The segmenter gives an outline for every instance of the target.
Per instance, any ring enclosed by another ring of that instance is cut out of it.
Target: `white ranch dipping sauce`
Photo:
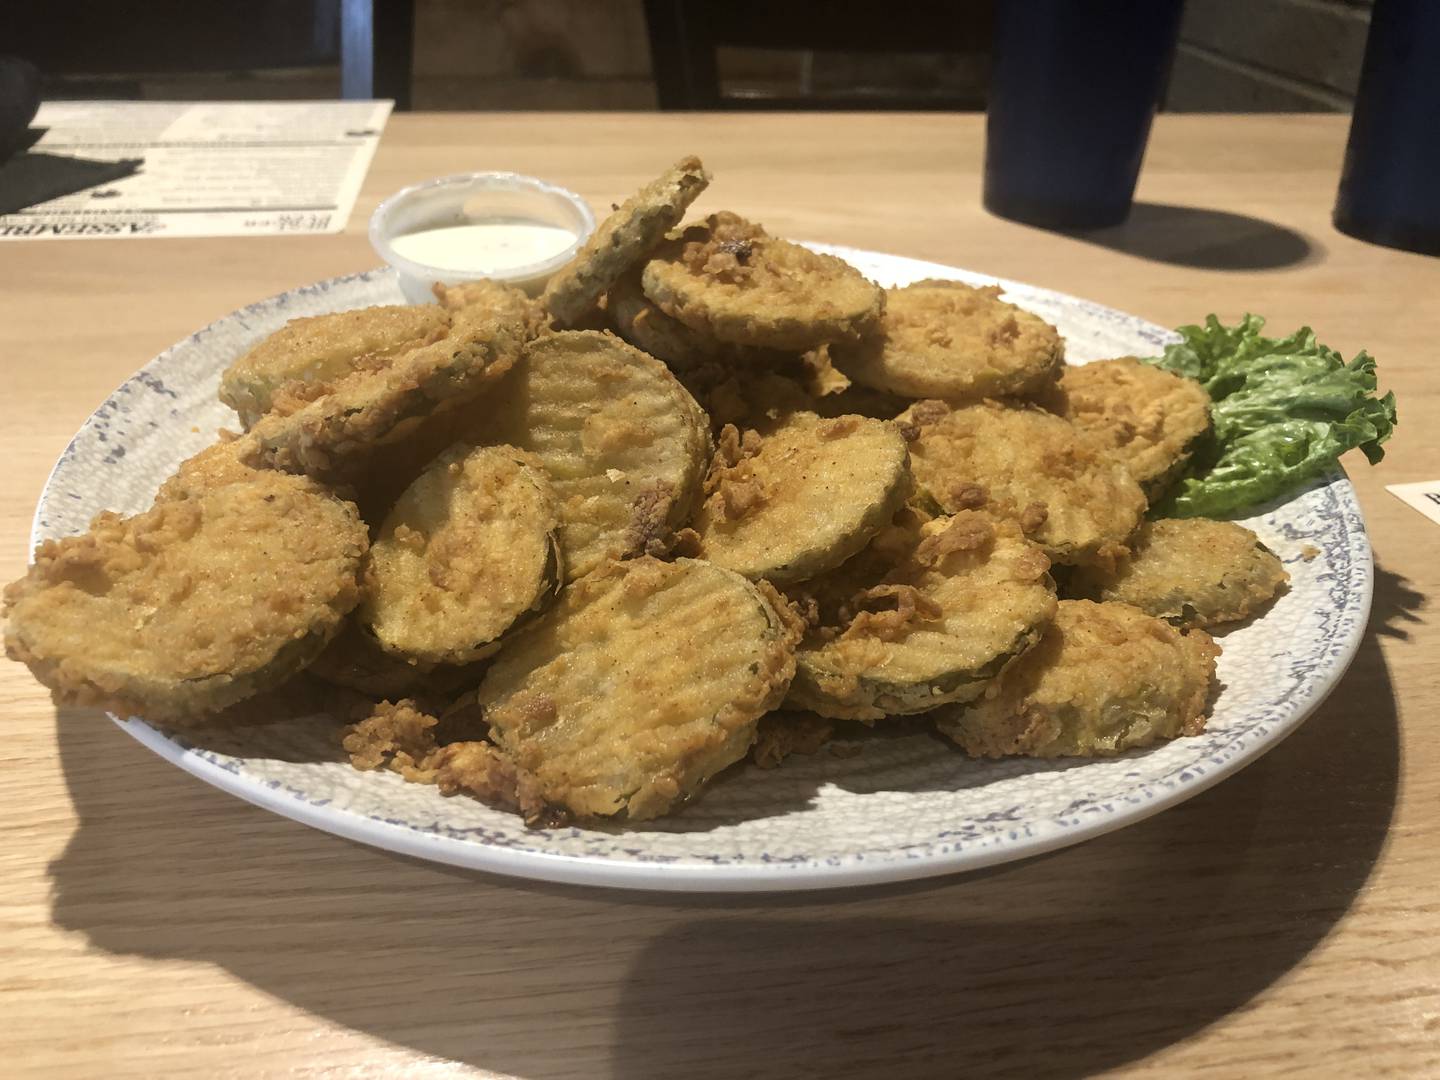
[[[540,263],[559,255],[575,241],[576,235],[566,228],[533,222],[493,221],[431,229],[394,237],[390,243],[394,252],[404,258],[432,267],[453,271],[491,273]]]

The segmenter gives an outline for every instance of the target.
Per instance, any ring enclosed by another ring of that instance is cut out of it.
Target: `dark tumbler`
[[[987,117],[984,206],[1000,216],[1043,227],[1082,228],[1119,224],[1128,215],[1152,119],[1175,49],[1183,0],[1000,0],[996,14],[995,54]]]
[[[1377,244],[1440,255],[1440,4],[1433,0],[1376,0],[1334,213],[1334,224],[1342,232]]]

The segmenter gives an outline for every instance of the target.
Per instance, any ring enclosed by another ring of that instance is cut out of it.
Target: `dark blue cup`
[[[1440,255],[1440,3],[1435,0],[1376,0],[1334,214],[1334,225],[1342,232],[1377,244]]]
[[[1152,119],[1175,49],[1183,0],[1000,0],[996,13],[995,53],[987,114],[984,206],[1000,216],[1043,227],[1084,228],[1119,224],[1128,215]]]

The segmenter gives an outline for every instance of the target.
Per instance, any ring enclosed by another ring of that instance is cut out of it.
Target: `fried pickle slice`
[[[826,420],[800,412],[765,435],[725,428],[706,485],[707,496],[691,523],[699,556],[753,579],[767,579],[777,584],[803,581],[838,565],[864,547],[895,514],[910,493],[910,474],[904,437],[895,423],[854,416]]]
[[[1056,612],[1056,599],[1047,556],[1023,536],[1017,523],[970,510],[924,522],[914,512],[902,511],[868,551],[820,580],[795,587],[790,594],[816,617],[800,648],[787,704],[833,718],[872,721],[888,716],[923,712],[949,702],[974,700],[1006,665],[1033,647]]]
[[[914,398],[941,398],[954,402],[1030,394],[1054,383],[1063,364],[1064,344],[1057,330],[1040,318],[1000,299],[999,287],[976,288],[957,281],[931,279],[887,291],[885,310],[878,332],[855,344],[838,344],[830,349],[835,364],[854,382],[879,390]]]
[[[483,402],[487,441],[508,443],[530,452],[549,476],[559,502],[560,542],[568,581],[587,573],[607,559],[666,550],[671,532],[687,519],[699,498],[712,447],[707,422],[699,406],[662,363],[606,333],[569,331],[548,335],[531,342],[513,373]]]
[[[664,362],[674,370],[683,371],[718,358],[725,347],[667,315],[645,296],[636,273],[627,273],[619,279],[607,294],[606,312],[617,334],[632,345]]]
[[[324,394],[291,413],[272,412],[260,419],[242,439],[242,460],[248,464],[304,473],[327,482],[346,482],[364,474],[380,447],[402,443],[438,411],[467,404],[514,365],[532,329],[522,320],[473,306],[455,311],[448,334],[440,340],[395,357],[379,370],[354,372],[329,386]]]
[[[1004,670],[977,704],[946,706],[935,713],[938,729],[976,757],[1026,756],[1043,758],[1108,756],[1202,731],[1220,649],[1204,631],[1183,632],[1127,604],[1061,600],[1055,619],[1036,647]]]
[[[452,313],[468,309],[519,322],[535,334],[543,329],[547,314],[539,302],[516,287],[494,279],[484,278],[452,285],[436,282],[432,289],[438,303],[445,310]]]
[[[916,485],[935,506],[946,512],[979,507],[1018,520],[1025,535],[1039,543],[1054,562],[1068,564],[1108,562],[1125,553],[1125,543],[1138,525],[1147,505],[1143,493],[1124,465],[1099,443],[1063,419],[1033,407],[989,401],[959,407],[929,399],[915,404],[897,419],[911,436],[910,455]]]
[[[243,461],[243,446],[229,433],[222,432],[221,439],[181,462],[172,476],[162,483],[155,496],[155,502],[180,500],[211,492],[233,483],[252,480],[259,471]]]
[[[775,368],[801,367],[794,352],[743,346],[720,342],[668,315],[644,295],[638,270],[623,275],[607,294],[607,315],[617,334],[632,345],[663,361],[674,370],[682,373],[706,364],[720,364],[727,370],[759,374]]]
[[[573,327],[586,318],[607,291],[628,270],[637,265],[682,219],[689,206],[708,185],[710,179],[698,157],[687,156],[634,194],[603,221],[572,260],[549,280],[540,299],[559,327]]]
[[[278,684],[310,662],[322,650],[359,599],[357,575],[368,537],[355,508],[307,479],[267,472],[190,497],[164,501],[134,518],[103,512],[85,534],[40,544],[27,576],[5,588],[6,654],[27,664],[60,702],[104,707],[161,721],[182,721],[209,714]]]
[[[558,591],[563,578],[557,541],[558,509],[546,474],[509,447],[471,447],[462,443],[441,454],[403,493],[385,519],[367,555],[364,570],[365,596],[358,615],[386,652],[432,664],[468,664],[494,652],[501,636],[519,619],[544,607]]]
[[[440,338],[450,327],[450,314],[438,305],[409,306],[396,305],[365,308],[292,320],[231,364],[222,374],[218,398],[237,412],[246,430],[273,407],[276,395],[293,384],[323,384],[333,382],[359,370],[379,368],[388,359]]]
[[[707,779],[744,756],[754,739],[759,718],[780,703],[794,673],[794,643],[798,629],[779,595],[709,563],[687,559],[668,563],[644,557],[608,565],[569,586],[555,606],[509,639],[482,682],[478,696],[495,743],[534,782],[541,801],[583,819],[621,815],[636,821],[659,816],[695,794]]]
[[[665,313],[706,337],[729,344],[802,352],[829,342],[853,340],[876,326],[884,309],[885,293],[853,267],[834,256],[820,254],[778,238],[733,213],[720,212],[666,240],[642,268],[641,281],[645,295]]]
[[[306,669],[306,673],[328,685],[356,692],[372,699],[448,696],[467,685],[477,686],[483,674],[483,664],[465,665],[431,664],[391,654],[382,649],[371,632],[357,618],[353,611],[325,649]]]
[[[1289,576],[1278,557],[1263,544],[1253,531],[1232,522],[1196,518],[1159,520],[1143,524],[1131,544],[1131,553],[1118,561],[1113,568],[1083,567],[1072,576],[1068,587],[1075,595],[1099,601],[1121,601],[1180,627],[1209,627],[1242,620],[1259,611],[1288,582]]]
[[[1182,474],[1196,447],[1211,430],[1210,398],[1200,383],[1130,357],[1126,357],[1066,367],[1055,387],[1039,398],[1040,404],[1103,442],[1119,456],[1153,502]]]

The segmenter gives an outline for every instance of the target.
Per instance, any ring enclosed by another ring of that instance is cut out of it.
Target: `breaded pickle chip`
[[[685,370],[717,358],[724,347],[664,313],[643,294],[637,273],[627,273],[620,278],[607,294],[606,311],[619,336],[634,346],[664,362],[675,370]]]
[[[104,706],[162,721],[193,719],[277,685],[310,662],[323,649],[360,596],[356,578],[367,537],[355,509],[305,478],[267,472],[193,497],[162,502],[136,517],[100,514],[87,533],[41,544],[28,574],[5,589],[6,654],[27,664],[60,702]]]
[[[948,702],[974,700],[1006,665],[1036,644],[1057,606],[1046,555],[1022,535],[1017,523],[972,510],[922,523],[916,514],[904,511],[868,551],[819,581],[796,587],[797,599],[813,601],[818,619],[801,646],[787,704],[831,717],[866,720],[926,711]]]
[[[329,383],[360,369],[379,367],[386,359],[434,340],[444,334],[450,325],[450,315],[438,305],[410,306],[395,305],[374,307],[296,319],[258,344],[224,371],[218,398],[236,411],[247,429],[271,409],[276,393],[293,383]]]
[[[1063,363],[1064,345],[1057,330],[1037,316],[999,299],[999,287],[976,288],[957,281],[929,280],[887,291],[885,312],[877,333],[858,343],[837,345],[831,349],[835,364],[857,384],[914,398],[941,398],[952,401],[1029,394],[1053,383]]]
[[[508,443],[531,452],[550,478],[560,504],[560,543],[568,580],[588,573],[605,559],[664,549],[671,531],[687,520],[700,495],[711,446],[705,415],[663,364],[609,334],[587,331],[551,334],[531,342],[513,373],[482,404],[488,441]]]
[[[735,345],[718,341],[666,314],[644,295],[637,271],[622,276],[607,294],[606,312],[617,334],[632,345],[663,361],[676,372],[685,372],[707,364],[721,364],[728,370],[747,369],[747,373],[762,374],[769,368],[800,366],[795,353]]]
[[[760,227],[730,212],[721,212],[687,228],[660,246],[643,268],[641,278],[645,295],[667,314],[705,336],[724,343],[801,352],[828,342],[852,340],[875,327],[884,308],[884,292],[844,261],[771,236]]]
[[[989,401],[956,407],[934,400],[917,403],[896,419],[913,435],[909,445],[915,485],[944,512],[983,506],[994,514],[1016,518],[1027,536],[1040,544],[1055,562],[1070,564],[1107,562],[1125,552],[1125,542],[1138,525],[1147,506],[1144,495],[1123,464],[1097,442],[1061,418],[1036,408]]]
[[[726,428],[706,484],[707,497],[691,523],[701,557],[753,579],[765,578],[778,584],[801,581],[835,567],[864,547],[895,514],[911,491],[905,440],[896,424],[852,415],[829,420],[802,413],[793,415],[766,435]]]
[[[174,474],[161,484],[155,498],[156,502],[183,499],[210,492],[233,483],[251,480],[260,471],[242,461],[243,445],[235,439],[222,439],[181,462]]]
[[[1205,713],[1220,649],[1203,630],[1184,633],[1126,604],[1061,601],[1053,623],[1035,648],[1005,669],[977,704],[946,706],[935,714],[938,728],[973,756],[1090,757],[1105,756],[1204,731]]]
[[[541,305],[519,288],[497,280],[485,278],[452,285],[437,282],[432,289],[440,306],[451,313],[467,309],[476,309],[480,312],[520,322],[536,333],[543,328],[546,313]]]
[[[560,327],[573,326],[586,317],[620,276],[639,263],[681,220],[690,205],[708,185],[710,179],[698,157],[687,156],[629,198],[600,224],[572,261],[547,282],[541,301]]]
[[[631,821],[654,818],[694,794],[707,778],[746,755],[760,717],[780,703],[793,675],[795,626],[776,593],[719,567],[687,558],[668,563],[644,557],[610,564],[568,587],[556,606],[510,638],[482,681],[478,696],[495,742],[534,783],[543,802],[583,818],[626,814]]]
[[[448,695],[467,685],[477,685],[483,673],[483,665],[435,665],[391,654],[382,649],[372,634],[357,621],[353,611],[337,635],[306,670],[306,674],[329,685],[355,691],[373,698],[397,699],[406,696]]]
[[[482,658],[498,648],[498,640],[522,615],[542,608],[560,588],[562,574],[556,537],[558,514],[548,478],[509,447],[472,447],[462,443],[439,455],[399,498],[381,526],[367,556],[364,573],[366,593],[358,614],[387,652],[429,663],[465,664]]]
[[[517,318],[491,314],[476,306],[455,311],[448,334],[440,340],[392,358],[382,369],[353,373],[330,386],[325,394],[286,416],[275,411],[261,418],[240,441],[244,444],[242,460],[249,464],[299,472],[330,482],[354,479],[372,459],[378,446],[402,442],[436,412],[473,400],[485,386],[499,378],[515,363],[531,328]]]
[[[1181,627],[1208,627],[1245,619],[1269,602],[1290,578],[1280,561],[1251,530],[1231,522],[1195,518],[1158,520],[1144,524],[1131,543],[1131,554],[1120,559],[1113,568],[1084,567],[1073,576],[1068,586],[1076,595],[1100,601],[1121,601]]]
[[[1041,404],[1103,442],[1119,455],[1153,502],[1183,471],[1199,441],[1211,430],[1210,397],[1199,383],[1130,357],[1126,357],[1066,367],[1056,388],[1039,399]]]

